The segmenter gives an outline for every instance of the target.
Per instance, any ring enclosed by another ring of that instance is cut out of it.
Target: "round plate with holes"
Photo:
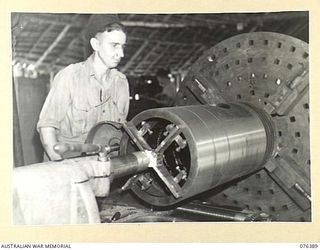
[[[108,121],[104,121],[106,122],[101,122],[96,124],[96,125],[91,128],[86,139],[85,143],[90,143],[104,145],[116,145],[116,144],[120,145],[120,140],[122,136],[122,129],[121,131],[122,126],[120,123]],[[110,156],[116,156],[118,155],[118,151],[110,152]]]
[[[215,104],[223,102],[246,102],[266,111],[273,120],[276,130],[276,145],[273,162],[268,162],[265,169],[227,187],[222,192],[206,198],[218,204],[239,206],[245,209],[259,210],[264,211],[274,216],[277,220],[286,221],[311,221],[310,207],[306,198],[310,196],[310,158],[309,135],[309,61],[308,44],[298,39],[282,34],[266,32],[256,32],[238,35],[221,42],[204,53],[195,63],[182,83],[177,105],[204,104]],[[300,192],[294,186],[298,185]]]

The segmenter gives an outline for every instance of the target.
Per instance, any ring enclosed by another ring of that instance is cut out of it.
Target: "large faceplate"
[[[204,53],[195,63],[182,83],[177,104],[182,106],[193,104],[214,104],[224,102],[246,102],[264,110],[269,114],[275,125],[277,135],[274,156],[265,166],[266,168],[227,187],[221,192],[213,196],[211,191],[204,198],[220,205],[234,205],[249,209],[265,211],[273,215],[276,219],[286,221],[311,221],[310,172],[309,119],[309,63],[308,44],[295,38],[281,34],[265,32],[257,32],[238,35],[223,41]]]

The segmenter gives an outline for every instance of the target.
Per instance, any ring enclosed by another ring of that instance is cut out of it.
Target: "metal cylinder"
[[[181,197],[175,199],[153,172],[144,173],[144,177],[148,179],[152,186],[142,188],[137,183],[132,189],[143,200],[151,204],[159,206],[168,206],[222,184],[260,169],[272,153],[273,149],[273,125],[262,110],[258,110],[246,104],[220,104],[216,106],[207,105],[165,108],[144,111],[131,120],[139,130],[143,121],[149,123],[152,131],[151,135],[146,134],[144,138],[154,149],[160,143],[166,133],[166,128],[172,124],[182,129],[181,133],[173,140],[172,144],[164,153],[164,165],[174,178],[177,173],[175,169],[183,168],[187,177],[179,183],[182,189]],[[133,149],[127,138],[122,138],[120,153],[127,153]]]
[[[219,207],[217,206],[202,204],[190,203],[176,208],[171,214],[177,217],[181,216],[190,218],[194,218],[198,221],[272,221],[275,219],[271,216],[263,212],[255,212],[248,210],[241,210],[234,208]]]
[[[113,178],[119,178],[127,175],[139,173],[140,172],[147,169],[150,161],[146,153],[144,152],[134,152],[134,153],[123,156],[115,157],[110,159],[111,166],[112,170],[112,174]]]

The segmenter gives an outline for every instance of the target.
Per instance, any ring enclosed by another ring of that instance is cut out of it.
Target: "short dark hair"
[[[110,32],[116,30],[126,33],[125,28],[123,24],[121,24],[120,20],[117,15],[111,14],[92,14],[88,21],[88,24],[85,31],[86,38],[89,40],[93,37],[94,37],[99,33],[105,32],[106,31]]]
[[[109,32],[116,30],[117,31],[121,31],[125,33],[126,33],[125,28],[125,26],[123,24],[117,22],[113,23],[107,24],[100,29],[98,30],[96,30],[96,34],[94,35],[95,37],[98,33]]]

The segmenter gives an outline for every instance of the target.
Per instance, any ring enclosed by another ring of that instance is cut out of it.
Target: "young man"
[[[93,52],[86,61],[70,65],[58,72],[54,79],[51,89],[43,106],[37,126],[43,146],[50,160],[58,160],[63,158],[53,150],[53,146],[59,142],[70,143],[84,143],[90,129],[97,123],[103,121],[109,121],[124,122],[127,116],[129,107],[129,90],[127,78],[115,68],[117,66],[124,55],[124,47],[126,43],[126,36],[123,25],[119,21],[115,15],[92,15],[87,28],[87,37],[93,50]]]

